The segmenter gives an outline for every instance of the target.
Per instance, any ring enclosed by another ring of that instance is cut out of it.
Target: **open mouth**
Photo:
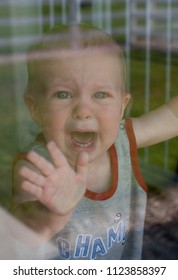
[[[96,133],[92,132],[82,132],[74,131],[76,132],[72,132],[71,135],[72,143],[77,147],[82,148],[86,148],[90,147],[94,144],[96,136]]]

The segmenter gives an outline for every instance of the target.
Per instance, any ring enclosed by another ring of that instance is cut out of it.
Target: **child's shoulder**
[[[30,151],[34,151],[38,153],[40,155],[49,160],[50,160],[50,157],[48,151],[46,147],[46,142],[43,135],[41,134],[39,134],[33,142],[29,144],[25,147],[18,153],[16,154],[13,165],[15,165],[21,161],[28,161],[27,159],[27,155]]]

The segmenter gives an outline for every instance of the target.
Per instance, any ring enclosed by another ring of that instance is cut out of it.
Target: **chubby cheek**
[[[116,139],[117,136],[119,131],[119,127],[121,119],[121,114],[118,110],[108,111],[106,110],[103,114],[103,116],[101,128],[102,136],[108,144],[108,145],[112,145]]]
[[[119,129],[119,124],[116,122],[112,124],[109,124],[106,126],[105,127],[103,130],[103,135],[104,141],[106,144],[107,148],[109,148],[115,141],[118,135]]]
[[[56,115],[53,111],[53,113],[49,114],[51,113],[44,114],[42,121],[42,129],[45,135],[47,141],[52,140],[57,140],[59,134],[59,132],[62,137],[62,133],[60,132],[64,131],[65,124],[64,121],[64,115],[57,113]]]

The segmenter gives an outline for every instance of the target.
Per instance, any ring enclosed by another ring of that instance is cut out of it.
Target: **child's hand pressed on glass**
[[[76,162],[75,170],[69,165],[65,157],[58,148],[54,142],[49,142],[47,146],[52,162],[52,163],[48,161],[41,156],[35,152],[31,151],[28,155],[28,160],[40,171],[38,172],[32,170],[27,167],[23,166],[19,171],[20,175],[25,179],[22,184],[22,188],[36,197],[37,201],[38,200],[50,210],[55,213],[60,215],[64,215],[71,211],[77,204],[83,196],[86,190],[87,181],[88,165],[88,154],[84,152],[79,153]]]

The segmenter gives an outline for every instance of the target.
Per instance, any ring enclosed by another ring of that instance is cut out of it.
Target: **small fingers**
[[[43,193],[43,189],[41,187],[37,186],[34,184],[30,182],[26,181],[25,180],[22,184],[22,189],[26,191],[34,196],[39,200],[41,199]]]
[[[76,173],[77,173],[85,177],[85,178],[87,177],[88,169],[89,157],[88,153],[84,152],[80,152],[82,153],[79,153],[76,163]]]
[[[19,169],[19,174],[24,178],[34,184],[38,186],[43,186],[45,182],[45,180],[44,176],[43,176],[35,171],[32,170],[27,167],[24,166]]]
[[[39,170],[43,175],[48,176],[50,175],[54,168],[52,164],[47,160],[41,156],[37,153],[33,151],[31,151],[27,154],[27,158],[38,170],[39,168]]]
[[[47,146],[48,150],[51,157],[53,163],[55,167],[59,168],[60,167],[67,164],[67,161],[65,157],[58,147],[57,146],[53,141],[52,141],[47,144]]]

